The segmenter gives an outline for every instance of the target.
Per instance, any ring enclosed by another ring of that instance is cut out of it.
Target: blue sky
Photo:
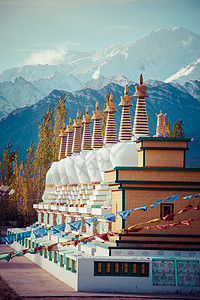
[[[109,44],[122,43],[135,40],[148,33],[159,28],[170,28],[180,26],[199,34],[200,34],[200,0],[0,0],[0,71],[13,67],[17,67],[27,64],[43,64],[47,63],[52,64],[59,63],[68,49],[74,49],[78,51],[89,51],[99,49]]]

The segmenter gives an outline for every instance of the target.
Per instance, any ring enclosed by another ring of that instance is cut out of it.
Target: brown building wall
[[[145,150],[145,166],[148,167],[161,167],[159,166],[166,167],[183,167],[184,165],[184,151],[178,150],[161,150],[163,151],[155,150]]]
[[[135,181],[162,181],[171,182],[169,181],[176,182],[180,181],[187,182],[200,182],[200,170],[196,171],[190,171],[182,169],[176,170],[163,170],[141,169],[137,168],[139,169],[130,169],[118,170],[118,180]],[[115,172],[113,175],[116,174]],[[115,179],[113,180],[116,180],[116,176]]]
[[[164,199],[177,193],[180,199],[170,202],[164,202],[164,205],[173,204],[173,212],[176,213],[183,209],[189,204],[193,205],[195,208],[200,202],[200,198],[192,198],[188,200],[181,198],[188,195],[196,194],[196,191],[190,191],[189,193],[186,191],[173,191],[139,190],[125,190],[125,210],[126,210],[152,204],[161,199],[164,201]],[[146,212],[141,210],[137,211],[132,210],[130,215],[125,222],[125,229],[135,224],[139,223],[143,223],[152,219],[161,218],[161,204],[160,204],[154,208],[148,207]],[[179,234],[200,234],[200,221],[192,222],[190,226],[185,225],[181,225],[173,227],[170,226],[167,230],[152,229],[143,229],[142,233],[156,233]],[[196,219],[200,217],[200,211],[192,209],[192,210],[183,213],[175,216],[173,221],[161,223],[162,224],[172,223],[180,221],[187,220],[191,218]],[[155,225],[159,225],[160,223],[154,223],[152,224],[148,224],[140,225],[139,227]]]

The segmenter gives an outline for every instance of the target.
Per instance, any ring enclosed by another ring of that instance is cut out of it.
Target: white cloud
[[[25,64],[31,65],[40,64],[44,65],[45,64],[55,65],[64,62],[65,58],[65,56],[67,52],[66,48],[62,47],[60,47],[55,50],[56,49],[51,49],[43,50],[36,52],[32,52],[28,58],[26,59],[25,60]]]

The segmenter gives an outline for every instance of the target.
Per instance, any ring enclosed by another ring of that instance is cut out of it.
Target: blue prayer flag
[[[194,194],[196,195],[192,195],[188,196],[182,198],[185,199],[189,199],[193,197],[197,197],[195,198],[199,197],[199,194]]]
[[[178,196],[178,194],[176,194],[172,196],[165,199],[164,202],[171,201],[173,201],[179,199]]]
[[[1,242],[6,242],[8,244],[12,244],[14,242],[15,234],[12,235],[4,236],[1,237]]]
[[[130,210],[120,211],[122,212],[118,212],[116,213],[120,215],[120,217],[122,217],[123,221],[124,219],[125,221],[130,214],[131,212],[131,208]]]
[[[32,231],[26,231],[24,232],[18,233],[17,236],[17,241],[24,240],[22,239],[27,238],[31,236]]]
[[[54,225],[56,226],[51,226],[51,229],[57,232],[64,231],[65,229],[65,224],[63,223],[64,224]]]
[[[142,210],[146,211],[147,210],[147,206],[141,206],[143,207],[133,208],[133,210]]]
[[[116,217],[114,213],[111,214],[103,215],[101,217],[106,219],[112,222],[115,222],[116,221]]]
[[[97,222],[98,218],[96,217],[92,217],[94,218],[84,219],[85,223],[89,225],[90,227],[92,223]]]
[[[48,235],[48,231],[47,228],[42,228],[38,229],[33,231],[33,232],[36,238],[38,238]]]
[[[153,208],[162,203],[163,203],[162,199],[157,200],[154,204],[148,205],[152,208]]]
[[[81,220],[77,221],[76,221],[68,223],[72,231],[73,230],[79,230],[81,226]]]

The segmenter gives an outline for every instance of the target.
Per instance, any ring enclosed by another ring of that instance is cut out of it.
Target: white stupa
[[[93,111],[93,115],[92,119],[94,119],[94,123],[92,141],[92,149],[94,150],[91,150],[86,154],[85,161],[88,173],[90,178],[90,182],[101,182],[103,179],[101,175],[99,167],[97,161],[97,153],[99,149],[103,147],[103,143],[102,130],[101,126],[100,121],[102,118],[102,111],[99,111],[99,105],[97,100],[96,105],[96,109],[97,110]]]
[[[71,150],[72,151],[73,154],[65,159],[65,167],[67,175],[69,182],[69,184],[77,184],[80,182],[79,181],[74,164],[75,160],[79,154],[81,150],[81,128],[82,126],[80,117],[78,111],[77,115],[77,119],[74,120],[74,124],[73,127],[75,128],[74,133],[74,137],[72,142],[71,138],[68,145],[67,143],[67,147],[71,148],[72,147],[70,152],[70,149],[67,148],[67,152],[70,154]],[[71,133],[72,129],[72,125],[70,124],[67,130],[69,130]],[[68,138],[69,140],[69,135]],[[72,143],[73,141],[73,145]]]
[[[138,164],[138,154],[136,150],[136,141],[132,140],[132,128],[130,115],[130,111],[129,107],[132,106],[131,100],[131,96],[128,95],[128,85],[126,85],[125,91],[125,95],[121,97],[121,101],[119,105],[123,107],[120,125],[119,138],[120,142],[116,144],[111,148],[110,157],[112,163],[112,167],[121,166],[137,166]]]
[[[88,113],[88,106],[86,106],[86,115],[83,115],[83,119],[82,123],[84,124],[83,134],[82,141],[81,149],[82,149],[81,153],[76,157],[74,164],[77,175],[80,183],[89,183],[90,181],[90,177],[87,169],[85,159],[86,161],[86,156],[88,153],[88,152],[92,150],[91,145],[92,138],[91,136],[90,123],[92,123],[91,118],[91,117]]]

